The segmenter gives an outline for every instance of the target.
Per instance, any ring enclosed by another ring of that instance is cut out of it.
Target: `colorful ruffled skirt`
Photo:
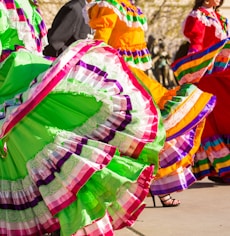
[[[0,177],[0,235],[41,235],[61,229],[61,235],[113,235],[114,230],[132,225],[145,206],[143,201],[149,192],[150,183],[153,179],[154,163],[158,164],[158,152],[162,147],[162,142],[165,138],[165,133],[163,127],[159,121],[158,111],[147,92],[139,85],[122,59],[117,54],[115,50],[101,42],[88,40],[74,43],[58,58],[52,62],[27,51],[20,51],[13,53],[1,64],[0,79],[1,128],[0,133],[1,140]],[[161,139],[157,138],[157,133]]]
[[[211,113],[207,118],[203,133],[201,139],[201,144],[198,151],[196,153],[192,170],[197,179],[202,179],[207,176],[217,175],[223,178],[225,182],[230,182],[230,127],[229,123],[230,117],[230,97],[229,93],[230,89],[230,43],[229,38],[227,38],[207,49],[184,57],[176,61],[172,64],[172,68],[180,84],[191,83],[196,83],[199,88],[216,96],[217,101],[215,107]]]
[[[159,154],[159,169],[153,182],[151,185],[151,191],[154,195],[167,194],[186,189],[197,180],[191,170],[191,166],[194,161],[194,156],[200,146],[201,138],[206,118],[214,108],[217,99],[212,94],[204,92],[194,85],[192,84],[187,84],[168,90],[156,81],[147,76],[145,73],[133,67],[132,70],[144,88],[152,95],[153,99],[159,107],[161,114],[164,127],[166,131],[166,139],[163,148]]]

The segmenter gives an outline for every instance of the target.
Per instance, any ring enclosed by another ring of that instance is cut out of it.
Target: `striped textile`
[[[195,157],[194,164],[192,168],[193,172],[197,179],[201,179],[205,177],[206,176],[210,175],[214,172],[219,174],[219,176],[224,177],[225,175],[229,175],[230,171],[230,135],[226,135],[220,136],[221,135],[216,135],[216,136],[208,138],[202,141],[201,145]]]
[[[6,146],[5,150],[6,157],[1,159],[0,200],[0,235],[39,235],[52,232],[60,228],[64,235],[70,235],[85,227],[92,225],[92,231],[85,234],[94,236],[101,229],[105,232],[132,225],[144,208],[143,201],[148,193],[154,170],[151,160],[147,165],[130,157],[139,157],[140,151],[149,149],[155,139],[158,127],[158,113],[149,94],[139,85],[122,58],[118,56],[118,52],[101,41],[78,41],[71,46],[42,73],[38,75],[29,88],[25,87],[20,100],[16,97],[20,83],[14,84],[14,92],[11,96],[15,98],[11,101],[4,97],[8,105],[5,109],[7,111],[0,121],[3,141]],[[19,51],[12,55],[18,59],[29,55],[28,65],[32,67],[38,57],[28,52]],[[108,213],[110,225],[100,220]],[[102,223],[101,228],[97,230],[97,221]],[[149,159],[156,159],[157,155],[152,155]],[[7,77],[6,82],[10,82],[11,77]],[[94,100],[87,100],[93,96]],[[31,74],[27,73],[30,80]],[[126,153],[128,157],[121,155]]]
[[[230,42],[228,37],[227,39],[223,40],[209,48],[200,52],[188,55],[174,62],[171,66],[175,76],[179,83],[179,84],[190,83],[196,83],[206,74],[210,74],[218,71],[222,71],[230,67]]]
[[[18,31],[19,37],[22,40],[24,45],[15,45],[15,51],[19,46],[24,46],[28,49],[34,50],[38,52],[42,52],[43,48],[47,42],[46,35],[47,35],[47,31],[45,23],[41,16],[40,11],[38,7],[34,5],[30,5],[33,12],[34,10],[34,19],[33,19],[37,24],[37,29],[34,25],[34,22],[31,22],[31,21],[26,14],[24,9],[21,7],[21,4],[14,0],[3,0],[2,2],[1,0],[0,8],[2,11],[8,14],[7,16],[9,19],[7,23],[8,23],[10,28],[15,29],[21,29]],[[6,11],[7,8],[7,13]],[[4,52],[4,47],[3,50]]]

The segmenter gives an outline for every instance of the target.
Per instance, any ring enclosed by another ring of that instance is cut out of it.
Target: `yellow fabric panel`
[[[131,69],[133,72],[143,84],[144,86],[151,95],[156,103],[158,104],[161,99],[168,90],[160,84],[160,83],[146,75],[145,72],[142,71],[136,68],[132,67],[131,68]]]
[[[191,123],[194,118],[195,117],[199,114],[201,113],[201,112],[209,101],[212,95],[213,94],[203,93],[202,93],[199,99],[199,101],[195,103],[193,109],[189,110],[185,117],[184,116],[183,120],[176,125],[170,129],[166,131],[167,135],[166,136],[168,137],[176,133],[184,127],[185,127],[190,123]],[[177,113],[180,108],[179,106],[174,112],[175,113],[176,111]]]

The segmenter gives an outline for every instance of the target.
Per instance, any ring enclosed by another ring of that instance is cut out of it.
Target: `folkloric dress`
[[[145,206],[143,201],[148,193],[154,170],[153,163],[158,161],[157,151],[153,156],[159,119],[157,110],[149,94],[139,85],[122,58],[117,55],[117,51],[101,41],[86,40],[73,43],[59,58],[50,60],[43,57],[41,53],[46,41],[46,29],[36,4],[30,1],[22,0],[6,0],[0,2],[0,37],[2,48],[0,71],[0,180],[0,235],[15,236],[43,235],[61,229],[61,235],[113,235],[115,230],[132,225]]]
[[[192,169],[197,179],[201,179],[206,176],[217,175],[223,178],[225,182],[230,182],[230,127],[229,123],[230,117],[230,97],[229,93],[230,89],[230,57],[229,24],[227,18],[215,11],[201,7],[196,10],[191,11],[183,24],[183,33],[190,43],[190,47],[188,55],[175,61],[171,66],[177,79],[180,84],[195,83],[201,90],[214,94],[217,98],[217,103],[212,113],[207,118],[200,147],[195,156],[194,165]]]
[[[159,160],[159,169],[156,175],[156,179],[151,186],[151,191],[157,195],[185,189],[196,180],[189,167],[193,162],[193,157],[197,150],[200,144],[200,140],[206,116],[211,112],[215,104],[215,97],[210,94],[203,92],[192,84],[187,84],[179,86],[172,90],[168,90],[156,81],[147,76],[144,72],[151,67],[151,57],[146,45],[144,34],[147,27],[147,21],[140,8],[137,7],[128,0],[95,0],[88,4],[85,9],[85,17],[92,29],[95,30],[95,39],[102,40],[115,48],[124,59],[141,85],[150,93],[154,101],[159,107],[159,112],[162,118],[159,122],[159,130],[165,129],[166,133],[166,141],[160,134],[156,134],[158,139],[163,146],[159,146],[160,153]]]

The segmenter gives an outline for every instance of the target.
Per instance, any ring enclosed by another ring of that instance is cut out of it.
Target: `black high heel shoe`
[[[153,206],[156,207],[155,197],[151,191],[150,189],[149,192],[152,198],[153,202]]]
[[[167,194],[163,195],[158,195],[159,198],[163,207],[175,207],[180,205],[180,202],[178,202],[176,203],[177,200],[172,198],[170,194]],[[153,195],[153,194],[150,189],[149,191],[153,201],[153,206],[156,207],[155,195]],[[169,201],[170,200],[172,201],[168,204],[165,203]]]

